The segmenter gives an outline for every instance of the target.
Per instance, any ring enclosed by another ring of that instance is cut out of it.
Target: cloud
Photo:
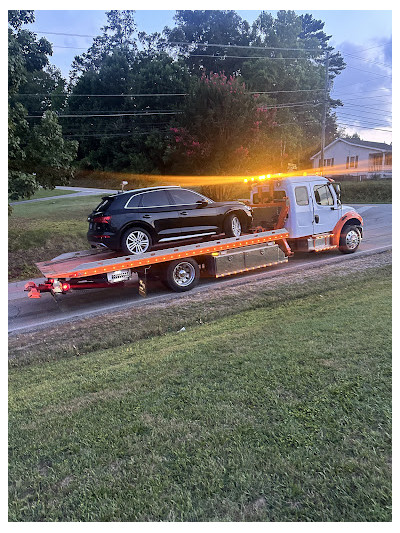
[[[351,133],[357,131],[365,140],[379,140],[387,142],[391,142],[391,132],[382,130],[391,130],[392,124],[391,107],[392,103],[391,82],[391,63],[392,59],[391,37],[375,39],[362,46],[348,41],[342,43],[337,47],[341,52],[347,65],[346,69],[335,79],[332,97],[341,100],[344,105],[338,108],[336,113],[339,124]]]

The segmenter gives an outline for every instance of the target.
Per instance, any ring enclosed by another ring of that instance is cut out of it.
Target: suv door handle
[[[319,219],[320,219],[319,215],[315,215],[314,219],[316,223],[319,223]]]
[[[151,218],[151,215],[147,214],[145,214],[141,217],[144,218]]]
[[[187,211],[183,211],[178,214],[182,215],[187,215],[188,214]]]

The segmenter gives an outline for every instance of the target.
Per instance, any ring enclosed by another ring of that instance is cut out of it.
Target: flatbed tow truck
[[[40,298],[40,293],[49,292],[54,296],[76,290],[112,287],[123,284],[132,278],[134,272],[139,278],[139,294],[145,296],[147,292],[147,280],[153,277],[159,278],[171,289],[178,292],[188,291],[198,283],[201,274],[219,278],[283,263],[296,252],[319,252],[338,249],[344,253],[352,253],[357,249],[362,240],[363,222],[361,216],[351,207],[343,206],[340,199],[340,185],[332,180],[319,176],[283,176],[279,174],[272,176],[262,176],[245,180],[250,185],[250,199],[248,203],[253,209],[255,225],[249,234],[228,238],[216,238],[203,242],[156,250],[140,254],[126,255],[111,250],[97,249],[63,254],[49,261],[37,263],[38,268],[46,279],[43,283],[28,282],[25,286],[29,298]]]

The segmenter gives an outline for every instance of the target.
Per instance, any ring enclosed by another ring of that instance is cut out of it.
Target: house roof
[[[373,149],[379,151],[387,151],[392,152],[392,145],[385,143],[357,140],[359,139],[349,139],[337,138],[332,142],[326,146],[325,145],[325,150],[338,142],[341,142],[355,146]],[[314,155],[309,159],[313,159],[320,155],[320,151]]]

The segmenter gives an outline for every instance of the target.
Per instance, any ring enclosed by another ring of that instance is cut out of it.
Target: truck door
[[[309,184],[297,184],[294,189],[294,195],[296,204],[295,208],[296,220],[296,227],[292,229],[291,234],[296,237],[311,235],[313,232],[313,221],[314,217],[313,208],[313,200],[310,193]]]
[[[339,220],[340,212],[336,203],[336,199],[332,193],[329,184],[319,184],[313,185],[313,208],[314,212],[313,225],[313,234],[331,232]]]

